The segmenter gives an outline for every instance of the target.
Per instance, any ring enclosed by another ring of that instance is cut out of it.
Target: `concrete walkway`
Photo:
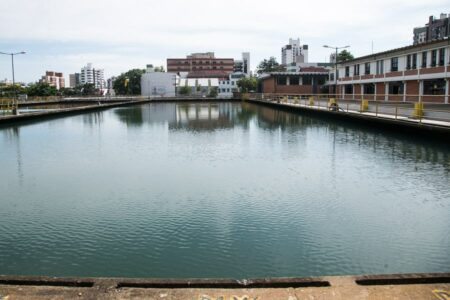
[[[27,299],[157,299],[242,300],[284,299],[289,300],[312,299],[421,299],[446,300],[450,299],[450,274],[446,274],[424,274],[365,276],[361,277],[343,276],[298,279],[292,278],[269,279],[241,281],[207,279],[203,280],[159,280],[108,278],[82,278],[68,279],[60,278],[0,276],[0,300]]]

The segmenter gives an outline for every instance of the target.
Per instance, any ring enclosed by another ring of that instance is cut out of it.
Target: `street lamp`
[[[335,84],[334,91],[335,89],[335,97],[337,101],[337,72],[338,54],[338,50],[341,49],[349,48],[350,47],[349,45],[342,47],[337,47],[325,45],[322,47],[333,49],[335,49],[335,74],[334,78]]]
[[[13,87],[14,93],[14,105],[13,114],[18,114],[18,106],[16,90],[15,82],[14,67],[14,55],[24,54],[27,52],[22,51],[20,52],[14,53],[10,53],[0,52],[0,54],[9,55],[11,56],[12,70]]]

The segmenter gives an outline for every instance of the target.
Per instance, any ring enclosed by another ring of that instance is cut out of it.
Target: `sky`
[[[290,38],[300,38],[302,44],[309,44],[309,62],[328,62],[331,51],[322,45],[341,46],[350,45],[349,51],[357,57],[372,53],[372,43],[374,52],[378,52],[412,44],[413,27],[424,26],[430,15],[439,16],[441,12],[450,13],[450,0],[435,0],[431,2],[420,0],[387,0],[365,1],[361,0],[319,1],[280,0],[276,1],[258,0],[174,0],[168,1],[137,0],[0,0],[0,52],[14,52],[27,51],[25,55],[15,57],[15,80],[28,83],[37,81],[47,70],[63,72],[67,80],[70,73],[79,72],[81,68],[89,62],[96,68],[105,70],[105,78],[117,75],[134,68],[144,69],[147,64],[166,66],[166,58],[181,58],[193,52],[215,52],[216,57],[240,59],[242,52],[251,52],[251,67],[253,71],[261,60],[274,56],[281,62],[281,47],[287,44]],[[0,54],[0,80],[11,79],[11,58]]]

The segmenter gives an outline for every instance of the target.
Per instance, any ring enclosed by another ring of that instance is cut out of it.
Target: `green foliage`
[[[10,97],[10,98],[14,97],[14,86],[12,85],[0,84],[0,97]],[[17,95],[26,93],[25,92],[25,88],[18,84],[16,84],[15,87],[16,93]]]
[[[143,73],[144,75],[145,70],[137,69],[133,69],[123,73],[117,77],[113,84],[113,88],[117,95],[141,95],[141,77]]]
[[[154,72],[165,72],[165,68],[163,66],[159,66],[158,68],[158,66],[154,68]]]
[[[342,51],[338,53],[338,57],[337,62],[342,62],[348,60],[354,59],[354,57],[350,52],[346,50],[342,50]]]
[[[57,91],[56,87],[51,86],[47,83],[39,83],[41,82],[29,85],[26,89],[26,92],[29,97],[33,97],[38,96],[42,97],[53,96],[57,95]]]
[[[180,86],[178,93],[181,95],[190,95],[191,91],[191,88],[188,86],[182,86],[181,88]]]
[[[218,88],[216,87],[212,87],[209,91],[208,97],[215,98],[217,97],[218,93]]]
[[[256,78],[254,77],[247,77],[249,78],[243,77],[237,81],[237,85],[242,93],[246,93],[251,91],[255,91],[257,88],[258,82]]]
[[[257,73],[260,74],[264,73],[273,72],[285,71],[285,68],[277,62],[276,58],[275,57],[271,57],[267,60],[268,59],[265,59],[261,62],[260,63],[257,68]]]

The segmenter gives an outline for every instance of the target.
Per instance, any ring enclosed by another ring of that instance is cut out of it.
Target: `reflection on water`
[[[0,191],[0,271],[6,274],[73,276],[192,277],[226,277],[313,276],[340,274],[424,272],[448,272],[450,264],[450,185],[450,152],[448,145],[342,122],[310,117],[246,103],[202,103],[154,103],[0,128]]]

